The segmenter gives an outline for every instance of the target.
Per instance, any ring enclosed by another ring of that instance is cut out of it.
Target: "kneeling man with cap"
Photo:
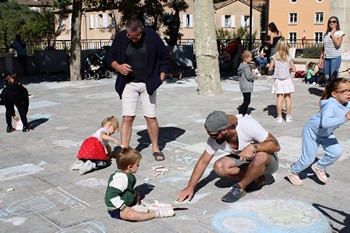
[[[191,200],[194,194],[195,187],[217,150],[223,150],[230,153],[230,154],[221,158],[215,162],[213,168],[217,175],[221,177],[234,178],[242,178],[239,182],[233,185],[232,189],[224,196],[222,197],[222,201],[227,202],[234,202],[238,200],[246,194],[245,190],[248,185],[253,186],[257,189],[261,188],[265,180],[265,175],[272,175],[278,168],[278,158],[276,152],[280,150],[280,146],[276,138],[262,127],[257,121],[248,115],[238,119],[234,116],[221,111],[214,111],[207,116],[205,123],[205,128],[209,136],[205,150],[198,161],[193,171],[187,187],[180,192],[177,197],[177,201],[183,202],[187,198]]]

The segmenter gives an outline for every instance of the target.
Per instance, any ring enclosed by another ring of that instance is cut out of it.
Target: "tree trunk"
[[[197,65],[196,74],[197,72],[197,80],[199,88],[199,95],[217,95],[222,93],[220,76],[218,58],[217,44],[216,40],[215,21],[215,16],[213,6],[213,0],[198,0],[194,1],[195,33],[195,50]]]
[[[71,39],[70,60],[70,80],[72,81],[81,80],[81,28],[82,8],[83,0],[73,0],[72,21],[71,26],[72,24],[71,33]]]

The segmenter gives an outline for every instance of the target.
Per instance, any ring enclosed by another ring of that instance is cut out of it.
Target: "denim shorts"
[[[135,116],[137,112],[137,106],[140,98],[141,105],[142,103],[143,115],[146,117],[154,118],[157,114],[156,109],[156,91],[151,95],[148,94],[146,88],[146,84],[142,82],[131,82],[126,84],[125,88],[122,94],[122,115],[125,116]]]
[[[264,171],[264,175],[271,175],[277,171],[279,167],[279,160],[277,154],[278,153],[273,153],[271,158],[271,162],[266,166],[266,170]],[[226,155],[231,158],[235,161],[236,166],[241,168],[245,170],[247,170],[248,166],[251,161],[251,160],[244,161],[240,160],[240,158],[239,156],[234,154],[229,154],[231,155]]]

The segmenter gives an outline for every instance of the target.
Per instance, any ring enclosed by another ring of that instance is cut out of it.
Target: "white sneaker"
[[[293,122],[293,117],[291,116],[286,116],[286,122],[288,123]]]
[[[167,217],[171,217],[175,215],[175,211],[173,209],[169,208],[165,209],[161,209],[157,211],[156,212],[156,217],[159,218]]]
[[[80,170],[80,169],[84,163],[82,160],[78,160],[76,161],[71,165],[70,170],[71,171],[76,170]]]
[[[81,175],[82,175],[92,170],[93,170],[95,164],[93,163],[89,160],[87,160],[81,167],[79,173]]]
[[[277,123],[282,123],[283,121],[282,117],[277,117],[273,119],[275,120],[274,121]]]

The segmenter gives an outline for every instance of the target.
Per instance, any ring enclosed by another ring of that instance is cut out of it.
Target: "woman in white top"
[[[327,26],[327,30],[324,37],[322,52],[320,57],[320,61],[324,66],[324,74],[326,79],[328,83],[333,79],[338,77],[339,69],[341,62],[341,54],[342,56],[341,46],[344,36],[344,32],[340,30],[340,27],[338,18],[334,16],[331,16],[328,21]]]

